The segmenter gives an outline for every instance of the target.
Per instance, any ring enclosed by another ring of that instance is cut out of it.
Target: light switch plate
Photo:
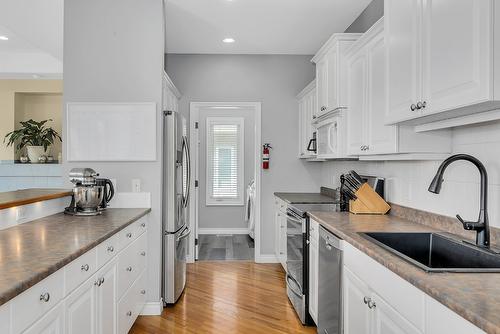
[[[139,179],[132,179],[132,192],[136,193],[141,192],[141,180]]]

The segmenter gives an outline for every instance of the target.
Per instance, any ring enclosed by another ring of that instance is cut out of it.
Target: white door
[[[368,45],[367,49],[368,71],[368,101],[366,123],[367,121],[367,148],[365,153],[374,154],[382,154],[397,153],[397,126],[393,125],[386,126],[384,121],[386,107],[385,56],[386,53],[383,33],[381,33]]]
[[[66,298],[65,303],[66,312],[65,321],[65,334],[92,334],[96,333],[96,294],[95,289],[97,286],[97,278],[93,276],[79,287]]]
[[[344,334],[368,334],[372,333],[372,316],[373,314],[372,309],[369,308],[365,302],[368,301],[370,294],[369,288],[345,267],[344,266],[343,297],[343,302]]]
[[[311,316],[317,325],[318,307],[318,274],[319,242],[317,236],[313,237],[312,233],[310,231],[309,258],[309,312]],[[313,227],[313,223],[311,220],[311,227],[313,228],[318,229],[318,224],[314,223],[315,226]]]
[[[424,29],[423,33],[424,77],[424,100],[427,104],[423,114],[432,114],[462,106],[469,105],[489,99],[492,88],[489,78],[492,71],[491,60],[493,37],[492,21],[493,1],[489,0],[425,0],[424,5],[424,14],[423,19]]]
[[[326,56],[328,64],[327,68],[328,68],[327,78],[328,84],[327,102],[326,103],[327,111],[329,111],[339,107],[339,84],[338,80],[339,76],[338,71],[338,53],[336,47],[332,47],[330,51],[328,52]]]
[[[328,94],[329,90],[328,83],[328,60],[325,55],[316,65],[316,80],[317,88],[316,86],[317,92],[317,105],[318,115],[323,113],[327,111],[328,105]]]
[[[382,298],[373,293],[372,298],[375,303],[372,309],[375,315],[374,332],[373,334],[421,334],[421,332],[417,329],[409,322],[404,318],[395,310],[385,302]]]
[[[346,113],[347,121],[347,147],[348,155],[359,155],[365,153],[364,148],[366,145],[365,133],[367,94],[367,64],[366,53],[361,50],[361,51],[348,60],[348,96],[349,106]]]
[[[97,288],[95,289],[96,293],[96,314],[97,334],[116,334],[116,281],[117,277],[116,272],[116,261],[113,261],[101,270],[99,272],[96,276],[99,281]]]
[[[387,47],[387,73],[388,105],[386,119],[387,122],[395,122],[419,117],[421,113],[418,109],[412,110],[412,105],[416,105],[421,94],[421,57],[419,56],[420,48],[420,23],[422,8],[422,0],[385,0],[384,15],[385,30]]]
[[[64,303],[60,303],[60,304],[47,313],[39,320],[29,328],[22,334],[65,334],[64,327]]]

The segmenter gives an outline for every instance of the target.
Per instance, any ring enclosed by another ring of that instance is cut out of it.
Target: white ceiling
[[[370,2],[369,0],[210,0],[167,0],[166,9],[167,26],[166,45],[167,53],[224,54],[286,54],[309,55],[314,54],[327,39],[335,32],[343,32]],[[231,44],[222,43],[223,38],[232,37],[237,41]]]
[[[0,34],[8,37],[9,41],[0,41],[0,78],[19,77],[35,74],[45,77],[51,77],[62,73],[63,45],[63,8],[64,0],[0,0]]]

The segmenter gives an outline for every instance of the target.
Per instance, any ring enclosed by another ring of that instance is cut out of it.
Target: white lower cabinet
[[[286,223],[287,225],[286,216],[287,203],[277,197],[275,197],[275,253],[276,257],[282,266],[286,272],[287,245],[286,230]]]
[[[96,320],[96,334],[112,334],[116,333],[116,303],[117,297],[116,293],[117,285],[117,271],[116,262],[113,261],[101,270],[96,276],[96,279],[102,284],[96,288],[96,307],[97,311]]]
[[[318,289],[319,279],[318,275],[319,271],[319,224],[313,220],[310,220],[309,235],[309,278],[309,312],[312,318],[317,325],[318,321]]]
[[[343,317],[345,334],[440,334],[444,333],[465,334],[485,333],[480,329],[445,306],[438,302],[385,267],[351,245],[344,242],[343,293]]]
[[[45,314],[44,316],[22,333],[24,334],[65,334],[66,332],[64,329],[64,318],[65,316],[64,303],[60,302],[55,308]]]
[[[97,286],[95,277],[91,277],[81,285],[66,298],[65,303],[66,314],[65,319],[65,333],[72,334],[95,334],[96,332],[95,319],[98,311],[96,306],[96,290]]]

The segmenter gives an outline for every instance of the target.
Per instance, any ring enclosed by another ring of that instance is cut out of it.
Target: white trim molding
[[[160,301],[154,302],[147,302],[144,306],[140,314],[143,315],[149,316],[150,315],[161,315],[163,311],[163,303],[160,299]]]
[[[198,233],[199,234],[211,234],[222,235],[222,234],[226,235],[233,234],[249,234],[249,232],[248,228],[199,228]]]
[[[259,256],[255,258],[255,262],[258,263],[278,263],[280,262],[278,258],[277,258],[275,254],[260,254]]]

